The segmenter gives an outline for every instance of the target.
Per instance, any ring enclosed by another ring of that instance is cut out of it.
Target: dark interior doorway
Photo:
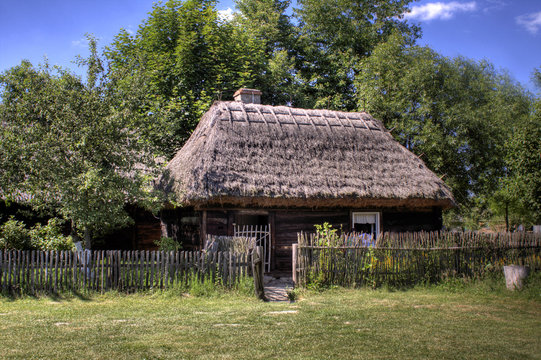
[[[262,214],[247,214],[237,213],[235,219],[235,224],[239,226],[250,225],[259,225],[261,226],[268,225],[269,221],[269,219],[268,215]]]

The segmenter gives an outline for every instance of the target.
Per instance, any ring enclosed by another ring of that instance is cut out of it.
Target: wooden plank
[[[5,262],[4,257],[5,251],[4,251],[0,249],[0,289],[1,287],[2,291],[5,291],[4,284],[4,266]]]
[[[100,269],[101,267],[100,275],[100,291],[103,293],[106,289],[107,276],[106,275],[106,266],[105,268],[106,260],[106,253],[103,249],[100,252]]]
[[[52,287],[55,294],[58,292],[58,283],[59,255],[58,251],[52,251],[51,257],[52,263],[51,269],[54,271],[53,276],[53,283]]]
[[[229,256],[228,252],[220,252],[221,259],[222,273],[222,278],[223,284],[224,286],[228,285],[229,281],[228,270],[228,260]]]
[[[292,249],[292,278],[295,285],[299,284],[298,283],[297,272],[297,266],[298,248],[298,244],[293,244]]]
[[[37,251],[33,250],[30,253],[30,260],[29,264],[30,270],[30,293],[33,294],[35,293],[35,256],[36,252]],[[0,265],[0,283],[1,281],[1,274],[2,270]],[[1,261],[1,254],[0,256],[0,263]]]
[[[180,266],[181,254],[183,254],[179,251],[176,251],[175,254],[175,265],[174,278],[174,282],[177,284],[180,278]]]
[[[170,253],[171,252],[168,251],[164,252],[164,283],[163,287],[166,288],[168,284],[169,280],[169,271],[168,271],[170,260]]]
[[[144,273],[144,257],[145,253],[144,251],[140,251],[138,252],[139,258],[139,282],[138,287],[140,290],[144,288],[144,282],[145,278]]]
[[[120,290],[119,285],[118,269],[119,265],[118,264],[120,255],[120,251],[118,250],[114,250],[112,251],[111,252],[111,261],[110,265],[111,271],[111,289],[119,291]]]
[[[207,210],[203,210],[202,212],[200,230],[200,247],[203,245],[207,237]]]
[[[163,261],[164,256],[164,252],[159,250],[158,255],[157,263],[158,267],[158,273],[159,285],[160,289],[163,289],[163,265],[164,259]]]
[[[5,276],[5,267],[6,261],[5,256],[6,252],[4,250],[0,250],[0,287],[4,293],[6,291]]]
[[[8,252],[8,281],[9,279],[8,286],[8,290],[11,291],[12,291],[13,280],[13,276],[14,270],[13,272],[14,259],[15,255],[14,251],[10,250]]]
[[[144,285],[143,285],[145,289],[149,289],[150,285],[149,286],[150,272],[150,253],[147,249],[144,253],[143,271],[144,273]]]

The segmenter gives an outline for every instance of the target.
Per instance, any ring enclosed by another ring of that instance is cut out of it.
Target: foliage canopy
[[[1,194],[4,199],[27,202],[35,209],[43,209],[71,221],[74,230],[84,234],[89,247],[91,234],[124,225],[131,221],[125,209],[127,202],[149,207],[155,201],[150,182],[156,174],[157,166],[153,149],[140,129],[148,119],[139,113],[140,93],[135,87],[118,87],[120,76],[106,73],[105,64],[98,55],[95,40],[90,36],[90,56],[86,59],[79,59],[79,63],[89,69],[86,81],[66,70],[46,64],[37,68],[25,61],[0,75],[1,100],[0,115],[2,122],[0,129],[0,170]]]

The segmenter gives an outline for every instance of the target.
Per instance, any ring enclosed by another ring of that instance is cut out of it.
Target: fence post
[[[298,243],[292,245],[292,279],[295,285],[296,287],[297,285],[297,265],[298,247]]]
[[[255,293],[256,297],[264,301],[268,301],[265,296],[264,289],[264,281],[263,276],[264,272],[264,268],[263,247],[261,246],[256,246],[252,252],[252,269],[254,281],[254,285]]]

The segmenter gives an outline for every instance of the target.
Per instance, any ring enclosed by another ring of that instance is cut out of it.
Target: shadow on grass
[[[15,301],[21,299],[33,299],[48,298],[53,301],[58,302],[75,298],[82,301],[92,301],[92,294],[84,293],[74,290],[67,292],[45,292],[41,293],[39,292],[31,293],[15,291],[10,291],[4,290],[0,292],[0,299],[6,301],[10,302]]]

